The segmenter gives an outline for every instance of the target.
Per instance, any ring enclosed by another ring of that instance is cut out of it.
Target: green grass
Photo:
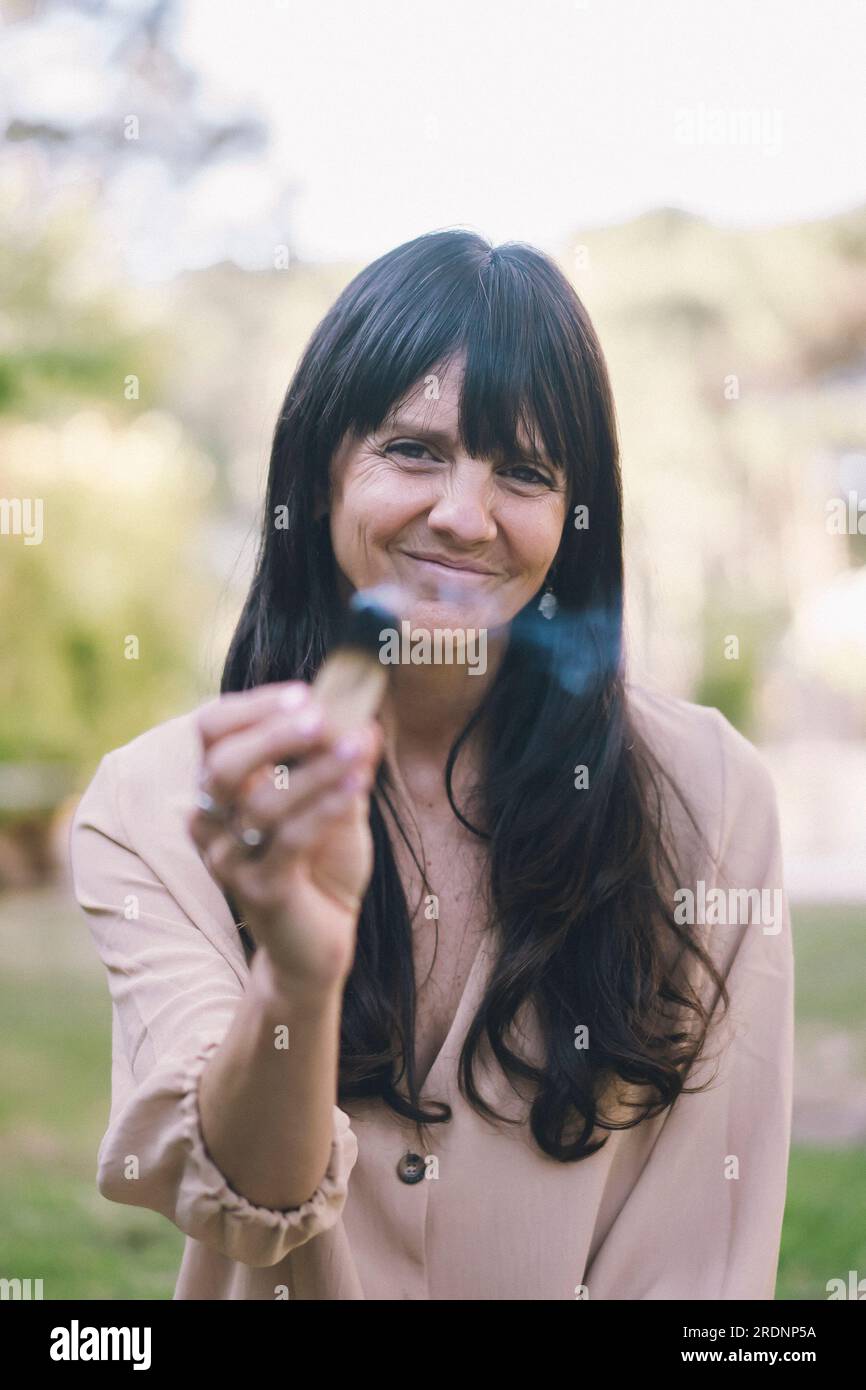
[[[21,1166],[4,1177],[0,1219],[2,1226],[2,1270],[19,1278],[42,1279],[44,1299],[171,1299],[185,1239],[167,1220],[152,1212],[109,1203],[98,1194],[92,1178],[46,1164]]]
[[[823,1025],[836,1024],[845,1028],[862,1028],[864,1023],[864,1001],[866,997],[866,905],[855,907],[828,905],[796,907],[792,913],[795,950],[796,1014],[798,1023]]]
[[[777,1299],[827,1299],[827,1280],[840,1277],[847,1281],[849,1269],[859,1270],[859,1277],[866,1277],[866,1200],[866,1151],[853,1148],[841,1151],[795,1147],[792,1152],[777,1292]]]
[[[158,1214],[106,1202],[95,1187],[96,1152],[107,1122],[110,1080],[110,1008],[102,967],[94,955],[83,916],[61,893],[42,893],[0,900],[0,1015],[4,1020],[0,1053],[0,1275],[42,1280],[46,1299],[171,1299],[183,1246],[183,1235]],[[809,1148],[796,1144],[792,1150],[777,1298],[825,1299],[827,1281],[853,1269],[866,1276],[866,1155],[862,1148]],[[799,1036],[844,1031],[863,1041],[862,1001],[866,994],[866,916],[862,908],[805,908],[794,913]],[[866,1067],[866,1048],[857,1054]]]

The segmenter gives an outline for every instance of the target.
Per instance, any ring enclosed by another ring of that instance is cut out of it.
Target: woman
[[[114,1007],[113,1107],[99,1156],[98,1188],[107,1198],[160,1211],[188,1235],[176,1299],[772,1299],[774,1292],[790,1133],[793,964],[773,787],[758,753],[719,713],[626,683],[622,662],[621,492],[613,405],[602,353],[586,312],[558,268],[536,249],[447,230],[401,245],[356,276],[315,331],[290,384],[275,432],[260,559],[226,662],[221,699],[152,730],[105,757],[76,814],[71,847],[77,893],[108,971]],[[312,686],[351,594],[384,583],[400,586],[415,630],[485,632],[485,663],[394,664],[378,716],[341,739]]]

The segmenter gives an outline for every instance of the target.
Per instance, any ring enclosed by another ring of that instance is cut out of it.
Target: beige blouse
[[[377,1099],[334,1108],[332,1149],[322,1184],[302,1207],[279,1211],[254,1204],[230,1187],[204,1147],[197,1109],[197,1077],[227,1030],[249,974],[243,948],[225,900],[187,833],[186,820],[196,788],[199,748],[193,713],[170,720],[104,757],[79,806],[70,837],[75,890],[106,971],[113,1004],[112,1096],[109,1123],[98,1152],[98,1189],[107,1199],[159,1211],[187,1235],[175,1299],[600,1300],[774,1298],[790,1136],[793,1032],[793,961],[789,914],[783,887],[776,798],[768,770],[755,749],[716,711],[630,685],[631,706],[656,751],[690,795],[713,855],[694,849],[692,884],[700,937],[728,981],[732,1008],[688,1084],[716,1077],[708,1091],[680,1096],[672,1108],[632,1129],[613,1131],[600,1151],[579,1163],[560,1163],[537,1150],[526,1125],[490,1125],[465,1102],[456,1084],[456,1062],[492,961],[483,939],[451,1027],[423,1088],[424,1098],[448,1101],[453,1122],[431,1127],[433,1154],[424,1154],[426,1177],[410,1185],[397,1172],[401,1156],[418,1148],[417,1132]],[[525,1106],[489,1059],[479,1071],[488,1099],[503,1114],[525,1116]],[[671,802],[671,815],[687,845],[687,824]],[[744,911],[736,890],[752,890],[752,911]],[[526,1047],[538,1045],[529,1016]]]

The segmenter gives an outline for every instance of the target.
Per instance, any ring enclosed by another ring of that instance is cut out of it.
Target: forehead
[[[438,426],[447,425],[456,429],[458,418],[460,393],[464,375],[464,364],[461,358],[446,365],[437,365],[394,403],[388,413],[385,423],[389,423],[397,418],[412,420],[420,424],[431,422]]]
[[[459,437],[459,402],[464,370],[460,360],[447,366],[432,369],[392,406],[382,423],[380,430],[416,431],[455,445],[462,442]],[[528,454],[543,458],[547,457],[539,436],[531,437],[521,422],[517,430],[519,446]]]

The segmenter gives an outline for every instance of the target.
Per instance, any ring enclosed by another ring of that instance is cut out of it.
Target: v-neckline
[[[474,1011],[483,993],[479,986],[479,975],[488,956],[489,923],[481,933],[466,980],[445,1037],[435,1054],[432,1063],[418,1089],[419,1098],[425,1098],[425,1093],[435,1084],[451,1050],[456,1033],[468,1020],[466,1016],[470,1008]],[[392,759],[396,774],[392,771],[398,793],[403,795],[410,807],[415,806],[396,759]],[[389,838],[391,834],[392,809],[387,805],[387,813],[380,805],[380,810]],[[396,854],[396,848],[392,843],[392,853]],[[414,1049],[415,1043],[414,1037],[411,1044]]]
[[[424,1098],[427,1091],[436,1083],[439,1073],[446,1063],[451,1052],[453,1044],[464,1024],[468,1022],[467,1015],[471,1009],[473,1014],[483,991],[479,988],[481,972],[488,955],[488,932],[486,929],[481,935],[470,969],[445,1038],[436,1053],[431,1065],[419,1087],[419,1097]]]

